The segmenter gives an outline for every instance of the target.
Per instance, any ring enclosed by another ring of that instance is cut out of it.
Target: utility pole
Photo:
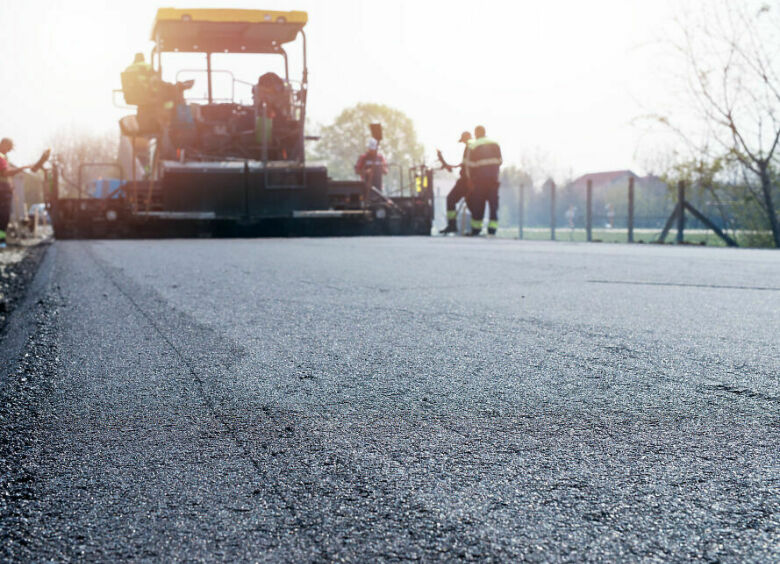
[[[524,201],[525,183],[524,181],[519,184],[518,205],[518,239],[522,240],[524,235],[523,231],[524,215]]]
[[[627,239],[629,243],[634,243],[634,203],[635,181],[633,176],[629,178],[628,191],[628,208],[627,231],[628,229]]]
[[[592,196],[593,188],[591,179],[588,179],[586,187],[586,238],[587,242],[592,242]]]
[[[678,184],[678,208],[679,212],[677,216],[677,230],[676,243],[679,244],[683,243],[684,239],[685,217],[686,202],[685,197],[685,183],[681,179]]]
[[[550,180],[549,182],[550,188],[550,202],[551,219],[550,224],[551,240],[554,241],[556,240],[555,232],[556,214],[556,186],[554,181]]]

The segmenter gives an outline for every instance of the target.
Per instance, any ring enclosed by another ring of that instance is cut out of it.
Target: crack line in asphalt
[[[725,392],[739,396],[743,396],[775,403],[780,403],[780,396],[773,396],[753,389],[745,386],[740,386],[727,383],[709,383],[704,386],[712,391]]]
[[[264,474],[261,465],[252,455],[245,442],[241,440],[235,428],[227,422],[225,418],[220,416],[216,404],[205,391],[205,384],[193,366],[185,356],[175,345],[156,322],[135,300],[130,294],[125,291],[112,275],[107,265],[103,264],[94,254],[91,249],[87,248],[86,253],[106,276],[111,283],[149,323],[155,331],[181,361],[197,384],[198,392],[214,418],[226,429],[230,437],[239,448],[255,469],[259,478]],[[275,488],[277,495],[283,500],[291,514],[295,518],[300,519],[300,515],[295,506],[279,489]]]
[[[664,282],[630,281],[608,280],[587,280],[588,283],[603,284],[641,285],[652,286],[692,287],[693,288],[729,289],[768,291],[780,291],[780,287],[743,286],[737,285],[726,285],[708,284],[686,283]]]

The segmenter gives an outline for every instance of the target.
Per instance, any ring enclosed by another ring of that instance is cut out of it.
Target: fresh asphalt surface
[[[26,345],[6,334],[6,352],[18,345],[20,359],[2,380],[6,476],[2,504],[2,557],[13,560],[226,560],[233,561],[406,560],[681,560],[778,562],[780,553],[780,253],[771,251],[428,238],[352,238],[346,239],[116,241],[57,242],[48,250],[26,310],[21,308],[8,331],[29,327]]]

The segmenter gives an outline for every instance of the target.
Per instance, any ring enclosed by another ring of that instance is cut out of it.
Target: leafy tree
[[[692,105],[705,132],[703,140],[696,140],[687,128],[663,116],[659,119],[678,133],[692,151],[692,161],[702,161],[717,164],[721,158],[727,165],[736,165],[743,173],[744,182],[740,184],[763,213],[765,224],[771,232],[774,246],[780,248],[780,224],[777,207],[778,189],[773,172],[778,166],[780,139],[780,62],[775,55],[775,47],[780,39],[780,3],[749,3],[721,0],[720,2],[703,4],[700,12],[689,14],[680,22],[680,39],[676,48],[687,66],[688,82]]]
[[[748,246],[773,246],[771,231],[767,235],[767,215],[751,184],[751,179],[742,165],[728,155],[724,157],[715,157],[708,160],[702,159],[681,162],[669,168],[664,178],[671,192],[675,191],[678,182],[683,181],[688,188],[686,197],[698,208],[702,210],[708,208],[713,211],[711,218],[725,229],[729,229],[733,238]],[[770,171],[773,185],[777,186],[776,170],[773,167]]]
[[[410,167],[422,163],[424,156],[424,148],[418,141],[412,120],[401,111],[384,105],[371,103],[360,103],[342,111],[332,124],[323,126],[320,131],[320,139],[313,151],[313,156],[327,162],[330,176],[337,179],[355,179],[354,166],[360,154],[364,153],[370,136],[369,123],[381,123],[383,128],[383,139],[380,145],[380,150],[391,167],[386,182],[387,186],[390,191],[398,187],[399,172],[395,165],[400,165],[404,172],[404,183],[406,179],[406,172]]]

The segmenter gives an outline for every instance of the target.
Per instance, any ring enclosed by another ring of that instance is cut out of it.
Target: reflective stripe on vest
[[[471,140],[468,144],[468,149],[473,149],[483,145],[490,144],[497,144],[496,142],[486,137],[482,137],[477,139]]]
[[[500,154],[500,146],[494,141],[485,137],[471,141],[468,145],[468,152],[466,164],[470,168],[477,168],[487,166],[499,166],[503,163]],[[491,145],[495,147],[495,150],[490,147]]]
[[[144,62],[134,62],[126,68],[126,71],[133,72],[154,72],[151,64]]]
[[[486,158],[475,160],[469,160],[466,165],[471,168],[476,168],[485,166],[496,165],[502,165],[502,158]]]
[[[143,62],[136,62],[128,66],[124,72],[133,73],[139,82],[145,82],[149,79],[150,75],[155,75],[153,68],[149,63]]]

